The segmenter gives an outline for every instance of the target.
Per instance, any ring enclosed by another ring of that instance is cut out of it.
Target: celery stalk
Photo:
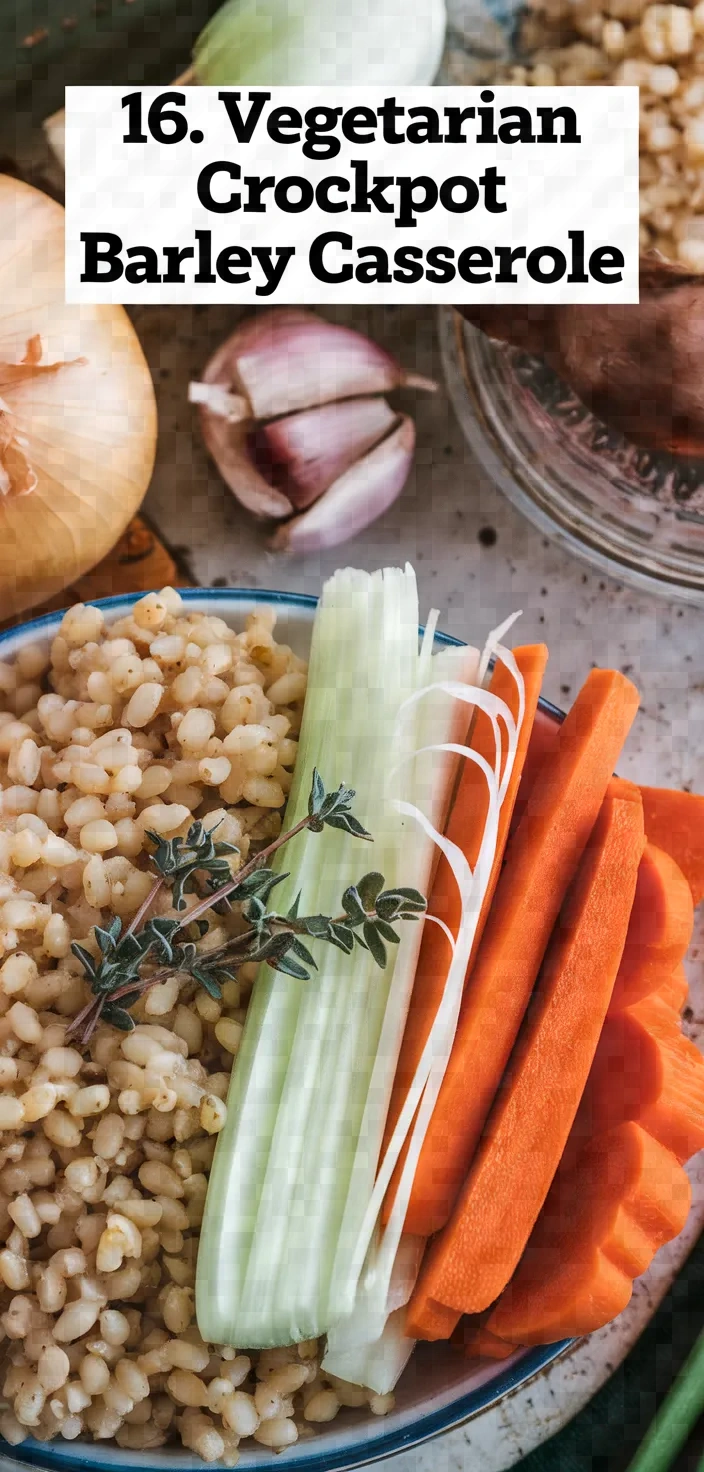
[[[421,929],[410,925],[382,971],[363,950],[349,955],[312,943],[320,969],[305,983],[263,968],[257,979],[230,1087],[227,1122],[219,1138],[211,1173],[198,1259],[196,1303],[199,1328],[205,1340],[257,1348],[290,1343],[324,1334],[353,1305],[356,1283],[349,1267],[372,1189]],[[326,584],[314,626],[307,695],[295,776],[284,823],[290,829],[304,814],[314,765],[328,783],[343,781],[356,789],[355,812],[374,837],[374,847],[327,828],[320,834],[301,833],[276,856],[275,867],[291,875],[277,891],[284,906],[300,891],[303,911],[333,913],[344,888],[360,877],[370,853],[388,888],[429,879],[434,849],[401,807],[409,797],[436,820],[443,811],[455,761],[450,752],[413,757],[427,736],[431,714],[413,699],[438,662],[419,650],[417,592],[412,568],[369,575],[346,569]],[[457,733],[458,713],[446,693],[442,729],[447,738]],[[462,650],[454,663],[476,675],[478,654]]]
[[[441,1002],[402,1112],[382,1160],[348,1275],[357,1286],[352,1304],[343,1318],[332,1325],[322,1368],[383,1394],[393,1388],[414,1346],[405,1336],[403,1307],[412,1292],[420,1259],[418,1239],[403,1237],[403,1225],[419,1153],[439,1092],[455,1034],[466,968],[496,849],[499,815],[510,777],[525,706],[523,682],[514,657],[499,641],[513,621],[513,617],[490,637],[479,667],[484,677],[493,655],[504,662],[516,682],[518,701],[517,719],[489,690],[470,692],[458,685],[454,690],[458,700],[472,699],[492,720],[496,745],[494,769],[469,748],[456,748],[481,766],[488,786],[489,808],[477,863],[473,874],[463,855],[442,833],[443,823],[437,824],[433,838],[446,855],[459,887],[462,913],[458,934],[451,938],[452,957]],[[383,1233],[376,1227],[380,1206],[405,1139],[410,1143],[390,1216]],[[428,814],[416,808],[415,816],[423,831],[429,831]],[[366,1261],[360,1271],[360,1254],[366,1251]],[[426,698],[435,691],[426,691],[415,698]]]

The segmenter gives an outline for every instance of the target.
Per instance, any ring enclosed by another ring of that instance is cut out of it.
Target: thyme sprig
[[[387,964],[387,945],[398,945],[400,937],[393,925],[403,920],[415,920],[425,911],[426,901],[418,891],[406,887],[385,891],[383,875],[373,870],[345,890],[338,915],[299,915],[300,894],[284,915],[268,907],[273,891],[291,875],[275,872],[266,862],[286,843],[305,829],[317,834],[329,827],[370,842],[371,836],[351,811],[355,790],[343,786],[328,792],[318,772],[314,770],[306,817],[288,831],[283,832],[233,876],[229,864],[237,846],[216,840],[217,827],[209,832],[200,821],[193,822],[186,836],[169,839],[148,831],[155,847],[149,858],[156,871],[153,887],[127,929],[116,916],[106,927],[94,927],[99,958],[75,942],[71,949],[80,962],[93,995],[68,1028],[69,1034],[86,1044],[100,1020],[128,1032],[135,1025],[129,1009],[152,987],[176,973],[197,983],[211,996],[220,1000],[224,982],[231,979],[244,963],[266,963],[270,968],[304,982],[317,964],[303,937],[328,943],[350,955],[356,946],[368,951],[381,969]],[[228,911],[236,902],[245,928],[219,947],[208,949],[202,944],[210,926],[204,915]],[[148,915],[158,894],[166,887],[170,888],[172,906],[177,915]],[[200,896],[189,910],[187,894]]]

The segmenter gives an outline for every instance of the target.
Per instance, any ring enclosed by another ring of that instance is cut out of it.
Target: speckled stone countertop
[[[511,611],[521,608],[520,639],[546,641],[551,653],[544,693],[557,704],[569,704],[592,663],[618,667],[634,678],[642,693],[642,706],[620,767],[623,774],[645,782],[704,790],[704,649],[702,612],[636,593],[588,570],[542,537],[511,508],[482,473],[464,443],[445,393],[402,397],[415,416],[418,434],[415,468],[400,500],[383,518],[346,547],[303,560],[283,560],[267,551],[262,534],[230,496],[200,444],[194,410],[187,404],[187,385],[239,318],[230,308],[145,308],[133,314],[158,388],[160,421],[158,462],[145,508],[166,539],[179,551],[197,583],[318,592],[324,578],[345,561],[368,569],[409,559],[418,573],[422,608],[439,607],[441,629],[476,643]],[[663,1252],[638,1286],[628,1313],[552,1367],[544,1377],[466,1427],[393,1461],[399,1472],[458,1472],[471,1468],[499,1472],[563,1424],[593,1394],[632,1343],[704,1224],[704,1165],[694,1182],[696,1203],[685,1235]],[[435,315],[432,311],[342,309],[334,315],[377,338],[415,371],[441,379]],[[701,945],[693,950],[693,1034],[698,1035],[704,1014],[697,992]]]

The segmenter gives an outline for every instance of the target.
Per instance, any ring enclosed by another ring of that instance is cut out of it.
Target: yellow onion
[[[108,554],[143,499],[152,472],[156,438],[156,406],[151,378],[134,330],[122,307],[67,305],[64,300],[64,213],[62,207],[37,190],[8,177],[0,175],[0,619],[24,611],[59,593]]]

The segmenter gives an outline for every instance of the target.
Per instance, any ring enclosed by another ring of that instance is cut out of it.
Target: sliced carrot
[[[469,1318],[461,1321],[452,1339],[453,1346],[461,1350],[467,1358],[473,1359],[477,1358],[502,1360],[513,1354],[518,1346],[498,1337],[484,1325],[475,1325],[475,1321]]]
[[[522,776],[515,804],[510,829],[511,835],[515,830],[528,808],[532,792],[543,761],[554,754],[559,739],[560,723],[556,718],[540,708],[536,714],[528,745]]]
[[[704,1147],[704,1060],[695,1045],[682,1034],[678,1017],[661,995],[655,993],[606,1020],[574,1130],[584,1137],[603,1132],[625,1121],[635,1121],[684,1163]]]
[[[442,1304],[459,1314],[481,1312],[499,1296],[515,1270],[555,1175],[589,1074],[624,947],[644,842],[642,805],[637,787],[616,781],[606,797],[546,955],[535,996],[501,1090],[488,1121],[487,1132],[449,1222],[431,1246],[409,1306],[408,1327],[415,1337],[426,1338],[435,1328],[435,1305]]]
[[[649,842],[642,858],[627,941],[611,1005],[612,1012],[631,1005],[658,988],[664,977],[682,963],[691,941],[694,915],[690,888],[684,876],[669,854]]]
[[[487,1320],[487,1331],[512,1344],[541,1344],[593,1332],[621,1312],[630,1299],[633,1280],[646,1270],[658,1249],[681,1232],[689,1211],[692,1190],[687,1176],[673,1155],[636,1124],[627,1123],[589,1143],[572,1170],[559,1172],[516,1275]]]
[[[685,876],[690,886],[694,905],[698,905],[704,897],[704,796],[668,789],[642,787],[646,832],[649,840],[671,855]]]
[[[638,708],[636,687],[618,672],[594,670],[590,674],[560,730],[555,756],[544,764],[533,790],[531,803],[510,843],[470,982],[464,997],[454,1047],[420,1157],[405,1225],[407,1231],[428,1237],[444,1226],[466,1175],[492,1102],[507,1063],[556,920],[598,814],[616,762]]]
[[[660,984],[657,990],[658,994],[672,1009],[677,1015],[681,1013],[688,999],[689,989],[687,976],[684,966],[680,965]]]
[[[387,1119],[384,1146],[389,1140],[412,1082],[441,1000],[451,960],[448,938],[437,924],[425,925],[412,996]],[[513,653],[525,687],[525,710],[512,770],[501,812],[495,859],[468,968],[469,977],[499,877],[510,823],[549,653],[545,645],[518,647]],[[468,759],[464,764],[446,835],[464,852],[472,870],[477,862],[488,809],[487,783],[477,764]],[[429,913],[442,919],[455,936],[462,916],[457,885],[447,860],[441,855],[429,903]],[[477,711],[469,745],[494,768],[496,748],[491,720],[483,711]],[[515,680],[504,664],[497,660],[490,682],[490,691],[506,703],[517,719],[518,694]],[[404,1151],[390,1186],[383,1216],[387,1219],[405,1157]]]

